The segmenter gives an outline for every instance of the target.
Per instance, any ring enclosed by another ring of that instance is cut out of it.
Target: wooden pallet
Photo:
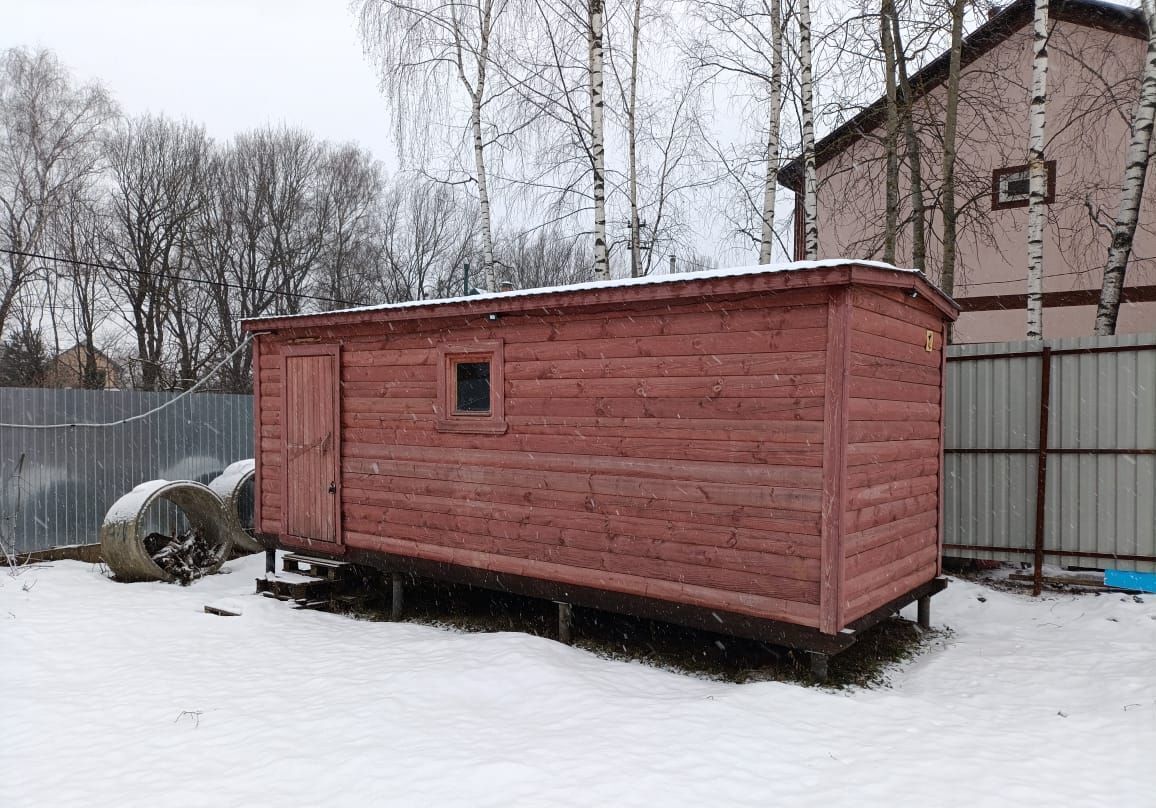
[[[322,601],[327,602],[336,590],[335,582],[327,579],[300,580],[272,578],[257,578],[256,583],[256,589],[257,593],[285,601],[295,601],[301,604]]]
[[[355,593],[364,583],[357,567],[348,563],[294,553],[282,557],[283,569],[282,575],[270,575],[256,580],[256,592],[283,601],[293,601],[297,608],[305,608],[329,610],[358,601],[358,597]]]
[[[283,556],[283,571],[335,582],[348,579],[354,570],[353,566],[343,562],[291,553]]]

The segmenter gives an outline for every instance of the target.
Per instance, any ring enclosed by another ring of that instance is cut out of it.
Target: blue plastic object
[[[1152,573],[1112,570],[1106,570],[1104,576],[1104,585],[1120,588],[1137,590],[1156,594],[1156,573]]]

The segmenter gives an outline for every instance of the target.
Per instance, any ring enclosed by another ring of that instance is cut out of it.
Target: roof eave
[[[954,320],[960,310],[957,303],[938,289],[923,274],[867,262],[848,260],[834,265],[799,271],[779,271],[683,280],[674,278],[669,282],[632,286],[610,286],[594,289],[561,289],[540,293],[458,300],[401,308],[371,308],[339,312],[241,320],[241,328],[247,332],[263,333],[285,330],[339,328],[386,320],[392,322],[499,316],[532,313],[545,313],[602,307],[611,307],[679,298],[724,298],[729,296],[825,287],[842,284],[855,283],[913,290],[927,298],[948,317]]]
[[[1089,0],[1051,0],[1050,10],[1057,19],[1112,31],[1122,35],[1140,38],[1146,37],[1146,27],[1140,10]],[[1032,0],[1017,0],[964,38],[961,65],[966,67],[1030,23],[1032,18]],[[886,98],[879,98],[820,140],[816,146],[816,166],[822,165],[881,125],[885,116]],[[920,98],[947,79],[950,52],[945,52],[910,77],[915,99]],[[796,193],[801,192],[803,181],[802,155],[798,155],[786,164],[775,176],[779,184]]]

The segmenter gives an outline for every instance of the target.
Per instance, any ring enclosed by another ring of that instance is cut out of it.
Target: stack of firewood
[[[173,537],[154,532],[145,537],[145,546],[154,562],[183,586],[187,586],[193,581],[203,576],[220,561],[213,544],[201,536],[193,529],[189,529]]]

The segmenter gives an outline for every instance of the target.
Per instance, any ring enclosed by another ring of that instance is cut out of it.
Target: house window
[[[992,181],[992,210],[1025,207],[1029,205],[1030,177],[1029,166],[1025,164],[993,170]],[[1056,161],[1045,161],[1046,174],[1045,205],[1054,202],[1056,189]]]
[[[503,434],[507,429],[504,413],[503,345],[500,339],[460,345],[449,345],[439,348],[438,377],[437,426],[438,431],[492,434]]]
[[[455,402],[454,414],[489,413],[491,408],[490,362],[458,361],[455,365]]]

